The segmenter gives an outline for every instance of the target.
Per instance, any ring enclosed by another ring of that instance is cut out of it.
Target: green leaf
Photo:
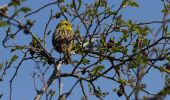
[[[58,0],[58,3],[60,3],[64,2],[64,0]]]
[[[62,8],[61,6],[61,10],[62,12],[66,12],[67,8],[63,6]]]
[[[117,94],[120,98],[123,94],[123,91],[122,90],[118,90],[117,93]]]
[[[125,84],[128,84],[127,81],[121,78],[119,78],[118,82]]]
[[[122,3],[122,7],[130,6],[135,7],[139,7],[139,5],[134,1],[125,1]]]
[[[129,5],[129,2],[124,0],[122,4],[122,7],[125,7]]]
[[[21,11],[25,13],[26,13],[31,10],[29,7],[23,7],[19,10]]]
[[[78,7],[78,11],[80,9],[82,2],[81,0],[78,0],[79,4]]]
[[[133,7],[139,7],[139,6],[136,2],[132,1],[133,2],[129,2],[129,5]]]
[[[164,33],[166,34],[166,36],[170,36],[170,32]]]
[[[123,48],[122,51],[122,53],[126,54],[128,51],[128,49],[127,48]]]
[[[88,41],[84,43],[83,42],[83,47],[85,47],[90,44],[89,43]]]
[[[93,71],[94,74],[96,74],[104,69],[104,66],[103,65],[99,65],[95,67]]]
[[[5,65],[6,63],[6,65],[10,63],[7,61],[6,61]]]
[[[70,5],[70,8],[74,8],[75,5],[73,1]]]
[[[56,92],[54,91],[52,91],[51,95],[54,96],[56,95]]]
[[[91,94],[92,88],[90,84],[89,85],[88,83],[88,87],[90,91]]]
[[[118,11],[114,11],[113,14],[116,14],[114,15],[118,14]]]
[[[74,32],[76,35],[81,36],[80,30],[75,30]]]
[[[163,72],[170,74],[170,70],[167,69],[162,67],[159,67],[159,69],[162,73]]]
[[[131,19],[130,21],[129,19],[128,24],[128,28],[131,29],[134,25]]]
[[[143,35],[145,35],[145,36],[149,33],[150,29],[149,27],[145,26],[143,29]]]
[[[0,71],[2,69],[3,65],[3,63],[0,63]]]
[[[106,6],[107,4],[108,3],[104,0],[98,0],[100,1],[95,1],[95,6]]]
[[[165,13],[166,13],[170,10],[165,9],[160,12]]]
[[[83,65],[84,63],[85,65],[90,63],[90,60],[84,58],[82,61]]]
[[[21,4],[20,0],[12,0],[11,5],[16,6],[22,5]]]
[[[138,66],[134,63],[136,62],[130,62],[127,67],[130,68],[136,68]]]
[[[138,54],[136,57],[136,62],[137,64],[141,64],[142,62],[142,58],[141,54]]]
[[[105,44],[105,40],[103,35],[102,38],[100,40],[100,44],[104,45]]]
[[[11,62],[13,62],[17,60],[18,58],[18,56],[17,55],[13,55],[11,59]]]
[[[56,19],[57,18],[60,18],[61,14],[61,12],[60,14],[59,12],[55,14]]]
[[[11,51],[12,52],[13,52],[17,50],[23,50],[24,48],[24,46],[16,46],[12,48]]]
[[[0,21],[0,27],[3,27],[8,26],[8,23],[4,21]]]

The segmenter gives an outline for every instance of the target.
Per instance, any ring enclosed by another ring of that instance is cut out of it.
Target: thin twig
[[[22,59],[16,68],[15,72],[13,76],[10,81],[10,92],[9,99],[12,100],[12,85],[13,81],[15,78],[17,74],[19,69],[21,66],[21,65],[25,59],[27,53],[25,53]]]
[[[25,15],[23,18],[25,18],[33,14],[38,12],[47,7],[54,4],[58,3],[58,0],[57,1],[50,3],[47,4],[32,12]]]

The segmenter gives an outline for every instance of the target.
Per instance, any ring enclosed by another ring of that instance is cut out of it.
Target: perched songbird
[[[62,53],[63,53],[64,57],[64,63],[66,64],[70,64],[71,62],[71,52],[73,51],[74,45],[74,33],[72,28],[72,24],[68,21],[66,20],[62,20],[57,26],[52,38],[52,42],[54,47],[57,52]]]

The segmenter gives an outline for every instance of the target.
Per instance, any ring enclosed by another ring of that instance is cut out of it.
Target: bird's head
[[[58,25],[58,27],[62,27],[70,31],[72,31],[72,25],[69,21],[65,20],[61,20],[61,21]]]

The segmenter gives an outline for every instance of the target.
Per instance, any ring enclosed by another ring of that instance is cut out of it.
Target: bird
[[[65,20],[61,20],[56,27],[55,31],[52,37],[52,43],[55,50],[60,53],[63,53],[64,57],[63,58],[65,59],[63,60],[65,64],[71,64],[71,52],[73,51],[74,47],[74,34],[73,30],[72,25],[69,21]]]

